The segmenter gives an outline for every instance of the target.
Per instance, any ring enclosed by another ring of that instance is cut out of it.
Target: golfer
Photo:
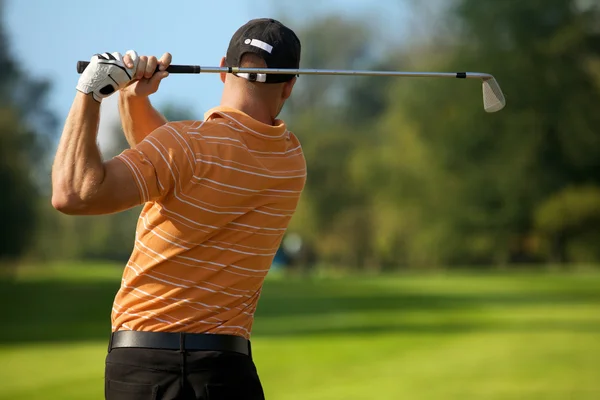
[[[220,105],[208,111],[202,120],[168,121],[152,107],[148,97],[157,90],[172,59],[168,52],[159,60],[130,51],[124,56],[117,52],[94,55],[79,80],[75,99],[65,124],[52,171],[52,205],[62,213],[75,215],[93,215],[115,213],[143,204],[136,231],[134,249],[123,273],[121,286],[112,306],[112,329],[106,361],[105,392],[106,399],[264,399],[263,390],[252,357],[250,339],[254,315],[265,277],[296,207],[306,180],[306,164],[299,141],[278,116],[297,81],[294,75],[220,74],[224,87]],[[299,68],[301,43],[292,30],[272,19],[256,19],[242,26],[233,36],[221,65],[260,68]],[[119,106],[123,128],[131,148],[111,160],[103,161],[96,142],[101,100],[120,91]]]

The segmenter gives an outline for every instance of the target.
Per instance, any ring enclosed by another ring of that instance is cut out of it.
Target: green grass
[[[411,399],[462,400],[475,399],[580,400],[600,398],[600,273],[591,272],[538,274],[537,273],[451,274],[305,279],[272,279],[266,283],[256,320],[253,339],[255,358],[268,399],[283,400],[306,399]],[[85,265],[23,269],[14,281],[0,281],[3,323],[0,332],[0,399],[101,399],[103,392],[103,368],[111,302],[119,284],[120,270],[110,265]]]

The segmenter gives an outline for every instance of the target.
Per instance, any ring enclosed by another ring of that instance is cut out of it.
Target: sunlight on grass
[[[22,345],[0,348],[0,374],[2,381],[0,388],[0,398],[5,399],[23,400],[28,399],[98,399],[103,398],[103,388],[104,360],[107,344],[98,342],[90,343],[46,344]]]
[[[259,304],[253,339],[255,360],[269,400],[408,399],[414,400],[525,399],[531,400],[600,399],[600,339],[600,274],[450,274],[449,275],[324,278],[314,279],[274,279],[267,282]],[[22,270],[17,281],[0,283],[0,302],[13,302],[21,307],[5,307],[4,318],[8,328],[0,332],[0,399],[95,399],[103,396],[103,372],[111,302],[119,283],[120,269],[112,265],[56,265],[46,270],[36,269]]]

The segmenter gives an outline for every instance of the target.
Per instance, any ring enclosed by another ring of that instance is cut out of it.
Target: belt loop
[[[250,340],[248,340],[248,354],[251,359],[252,359],[252,348]]]
[[[185,333],[181,333],[179,334],[180,340],[180,353],[184,353],[185,351]]]
[[[112,349],[112,345],[113,341],[114,332],[111,332],[109,339],[108,348],[108,353],[110,353]]]

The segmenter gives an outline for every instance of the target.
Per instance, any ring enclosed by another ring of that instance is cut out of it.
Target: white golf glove
[[[133,68],[127,68],[123,62],[122,56],[119,52],[98,54],[94,55],[91,59],[90,63],[85,69],[81,75],[76,88],[79,91],[85,94],[92,93],[93,98],[100,103],[103,98],[108,97],[117,91],[125,87],[132,79],[135,73],[138,62],[138,56],[135,51],[130,50],[125,53],[130,55],[134,64]]]

